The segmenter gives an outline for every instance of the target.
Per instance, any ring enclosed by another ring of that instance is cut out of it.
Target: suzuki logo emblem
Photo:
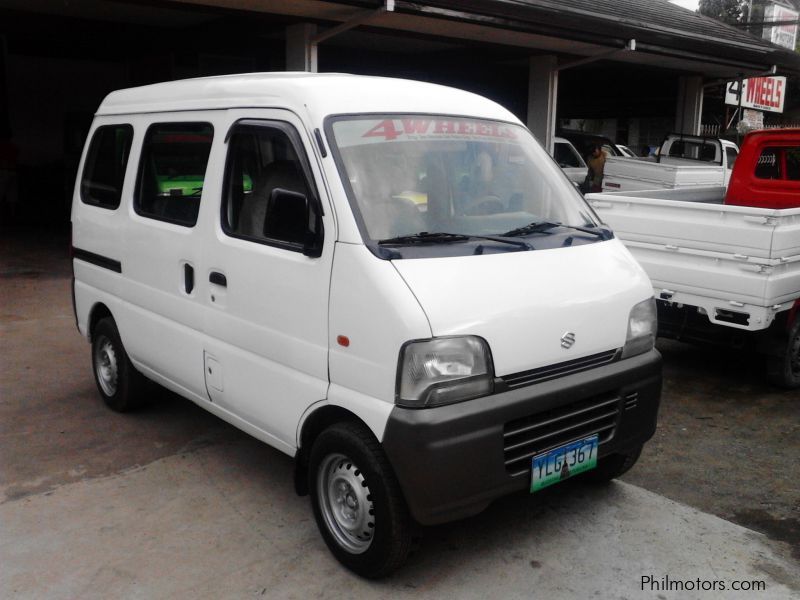
[[[566,332],[560,339],[562,348],[567,349],[571,348],[574,344],[576,340],[575,334],[571,332]]]

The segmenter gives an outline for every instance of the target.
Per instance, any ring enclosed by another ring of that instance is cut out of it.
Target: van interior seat
[[[284,209],[277,211],[268,210],[273,190],[279,188],[309,196],[309,192],[304,178],[295,161],[289,160],[276,160],[266,166],[254,182],[252,193],[246,196],[243,202],[238,227],[238,233],[252,237],[267,237],[302,242],[306,229],[301,232],[286,230],[290,223],[296,223],[289,229],[298,229],[295,211],[290,212]],[[298,202],[298,210],[304,210],[302,203]]]

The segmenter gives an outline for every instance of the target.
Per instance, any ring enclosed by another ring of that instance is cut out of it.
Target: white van
[[[296,459],[296,490],[309,494],[321,533],[335,556],[351,570],[368,577],[384,576],[404,562],[415,524],[441,523],[478,513],[497,497],[522,489],[532,492],[584,471],[588,479],[611,479],[631,467],[655,429],[661,382],[660,356],[653,348],[656,318],[650,281],[622,244],[602,223],[554,162],[512,114],[491,101],[463,91],[411,81],[329,74],[274,73],[195,79],[113,92],[99,106],[82,159],[72,209],[75,309],[79,330],[92,344],[92,365],[100,394],[113,410],[130,410],[146,399],[146,380],[157,382]]]

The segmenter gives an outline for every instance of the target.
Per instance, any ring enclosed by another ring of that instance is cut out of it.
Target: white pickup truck
[[[604,168],[603,191],[631,191],[711,186],[724,186],[728,183],[733,165],[739,152],[737,145],[726,140],[671,134],[663,142],[657,157],[639,158],[608,157]]]
[[[800,301],[800,208],[771,209],[723,204],[726,188],[718,187],[589,194],[586,199],[626,245],[651,278],[657,300],[659,317],[659,336],[690,341],[713,342],[736,347],[749,347],[768,356],[767,373],[771,382],[786,387],[800,388],[800,318],[794,319]]]

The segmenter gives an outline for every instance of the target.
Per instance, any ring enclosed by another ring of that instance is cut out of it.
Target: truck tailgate
[[[699,164],[695,161],[691,164],[658,163],[648,159],[626,158],[608,158],[605,164],[603,186],[603,190],[615,191],[665,189],[722,185],[725,177],[725,169],[719,165],[709,165]]]
[[[631,195],[606,193],[588,195],[587,200],[632,252],[651,278],[657,297],[702,306],[714,322],[719,311],[732,311],[750,314],[746,329],[759,329],[768,325],[772,318],[766,309],[776,311],[800,296],[800,209],[777,210],[721,205],[724,188],[704,188],[692,190],[662,190]]]

